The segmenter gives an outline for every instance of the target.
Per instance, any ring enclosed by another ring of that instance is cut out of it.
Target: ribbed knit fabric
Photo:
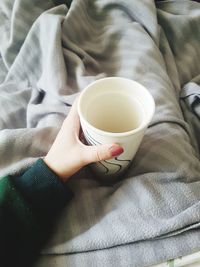
[[[13,266],[31,266],[40,250],[43,245],[49,236],[56,218],[58,214],[69,199],[71,198],[72,194],[53,172],[48,168],[42,159],[39,159],[33,166],[20,176],[15,177],[7,176],[0,180],[0,251],[1,265],[2,267]]]
[[[71,195],[67,187],[57,176],[53,171],[51,171],[42,159],[38,159],[22,176],[18,177],[16,176],[11,178],[13,183],[18,190],[18,191],[22,192],[24,197],[29,200],[29,201],[36,209],[40,210],[45,213],[52,213],[57,211],[58,207],[62,206]]]

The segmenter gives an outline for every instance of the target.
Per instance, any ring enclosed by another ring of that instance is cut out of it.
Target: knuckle
[[[79,157],[80,165],[84,166],[88,164],[88,160],[85,154],[84,149],[81,149],[79,152]]]
[[[99,149],[97,147],[95,150],[95,157],[97,161],[101,161],[102,160],[102,156]]]

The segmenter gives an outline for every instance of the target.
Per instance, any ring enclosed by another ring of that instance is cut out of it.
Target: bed
[[[41,253],[35,267],[88,266],[191,266],[200,266],[200,201],[200,164],[199,159],[200,133],[200,4],[196,1],[182,0],[161,1],[145,0],[84,0],[48,0],[44,1],[32,0],[1,0],[0,5],[0,170],[0,177],[8,173],[14,174],[23,171],[38,158],[46,154],[71,106],[77,94],[93,81],[103,77],[116,76],[130,78],[143,84],[153,96],[156,104],[155,114],[138,151],[128,171],[121,180],[109,186],[102,184],[87,167],[68,182],[75,196],[58,219],[56,226],[48,243]]]

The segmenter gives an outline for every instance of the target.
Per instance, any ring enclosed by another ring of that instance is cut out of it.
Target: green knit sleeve
[[[21,195],[15,188],[12,183],[9,176],[6,177],[2,178],[0,181],[0,208],[1,214],[5,215],[11,213],[13,218],[17,218],[18,220],[23,222],[24,226],[29,227],[35,226],[34,221],[34,215],[30,208],[28,204]],[[1,216],[1,221],[0,223],[4,222],[5,226],[8,222],[8,217],[4,216]]]
[[[72,196],[71,192],[67,188],[51,170],[50,170],[40,158],[33,166],[20,176],[8,176],[0,179],[0,262],[1,266],[30,266],[36,258],[42,247],[49,237],[58,214],[66,204]]]

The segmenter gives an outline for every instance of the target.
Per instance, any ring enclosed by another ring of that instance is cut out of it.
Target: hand
[[[80,123],[78,114],[77,109],[77,99],[76,99],[67,117],[64,121],[62,126],[52,146],[49,151],[44,160],[48,167],[53,171],[64,181],[65,181],[71,176],[83,167],[88,164],[99,161],[106,160],[119,155],[123,153],[123,149],[120,145],[116,144],[109,144],[94,146],[89,146],[82,143],[79,138],[80,130]]]

